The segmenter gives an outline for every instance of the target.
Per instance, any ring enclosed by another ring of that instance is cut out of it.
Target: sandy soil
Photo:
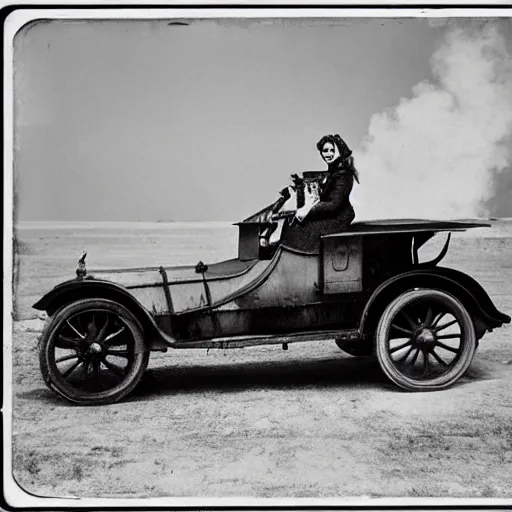
[[[180,350],[152,355],[148,372],[134,393],[122,402],[109,406],[83,408],[70,406],[52,394],[43,383],[38,366],[36,346],[40,321],[25,321],[36,314],[28,307],[49,285],[71,276],[83,245],[96,256],[95,267],[115,261],[119,264],[194,263],[199,259],[211,261],[235,255],[236,232],[220,227],[170,235],[161,226],[148,233],[111,231],[19,230],[18,239],[20,249],[17,293],[18,311],[13,336],[13,476],[26,491],[46,496],[115,497],[206,496],[299,497],[469,497],[510,498],[512,494],[512,329],[509,325],[485,336],[467,374],[450,390],[428,393],[405,393],[386,380],[374,358],[357,359],[344,354],[331,341],[290,344],[288,352],[273,346],[222,351]],[[512,225],[490,230],[490,235],[455,236],[449,258],[443,264],[469,272],[488,290],[500,310],[512,313]],[[148,242],[141,248],[141,235]]]

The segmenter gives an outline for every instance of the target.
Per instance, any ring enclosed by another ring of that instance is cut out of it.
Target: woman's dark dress
[[[354,211],[349,199],[349,196],[353,186],[353,173],[340,169],[333,169],[328,172],[326,182],[320,186],[320,201],[310,211],[302,223],[294,219],[292,224],[284,228],[282,240],[282,245],[305,252],[316,254],[320,253],[321,236],[327,234],[346,230],[355,217]]]

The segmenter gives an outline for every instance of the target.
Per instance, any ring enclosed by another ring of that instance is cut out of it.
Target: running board
[[[172,348],[217,348],[222,349],[239,348],[251,346],[278,344],[286,344],[295,342],[320,341],[338,339],[344,341],[355,341],[362,338],[358,330],[333,330],[331,331],[319,331],[303,332],[279,335],[238,336],[195,341],[176,342]]]

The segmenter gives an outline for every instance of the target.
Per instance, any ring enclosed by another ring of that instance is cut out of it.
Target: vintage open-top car
[[[485,333],[510,321],[510,317],[498,311],[486,292],[473,278],[459,271],[436,266],[448,250],[449,236],[439,256],[430,262],[419,263],[418,249],[438,232],[454,232],[487,225],[470,222],[407,220],[355,222],[348,231],[323,236],[321,254],[304,253],[278,242],[270,247],[261,247],[260,236],[269,226],[269,216],[258,214],[239,224],[239,252],[237,258],[208,265],[201,262],[192,266],[134,268],[119,270],[85,270],[84,257],[80,260],[76,278],[59,284],[33,306],[47,313],[49,319],[40,340],[40,364],[45,383],[57,394],[76,404],[107,404],[121,399],[137,385],[147,366],[150,351],[164,351],[170,348],[231,348],[265,344],[282,344],[285,349],[290,342],[334,339],[341,349],[354,356],[376,355],[384,373],[401,388],[418,391],[439,390],[454,384],[470,365],[479,340]]]

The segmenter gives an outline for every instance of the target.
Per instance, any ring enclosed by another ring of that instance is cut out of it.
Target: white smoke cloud
[[[414,217],[433,218],[462,218],[488,215],[482,204],[492,195],[493,176],[510,166],[510,151],[506,144],[512,133],[512,59],[498,30],[492,26],[481,26],[477,28],[451,29],[447,32],[444,43],[432,57],[431,62],[435,83],[421,82],[414,86],[411,98],[402,99],[397,106],[389,111],[374,115],[370,121],[369,134],[356,156],[356,164],[361,176],[361,185],[354,188],[353,196],[357,219]]]

